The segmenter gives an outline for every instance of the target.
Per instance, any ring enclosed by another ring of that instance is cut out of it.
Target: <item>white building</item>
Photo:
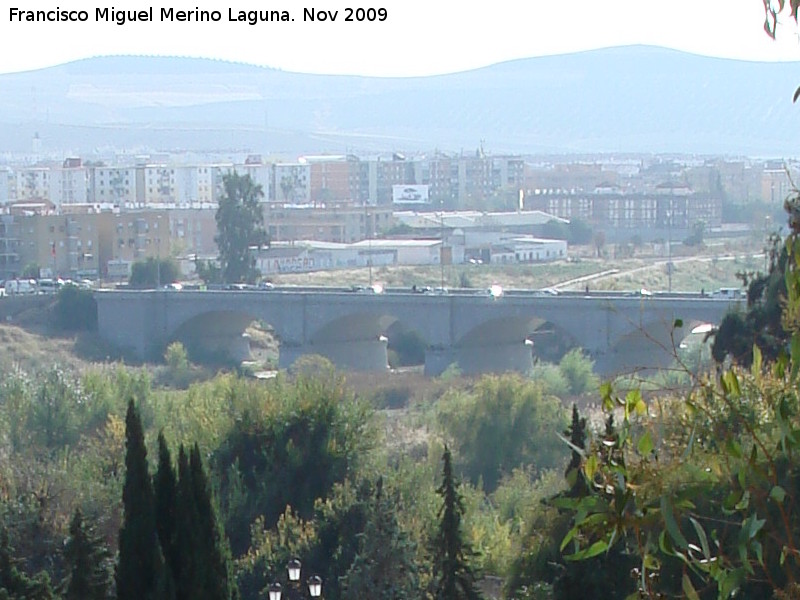
[[[11,200],[15,198],[14,179],[13,173],[10,168],[0,167],[0,205],[6,204]]]
[[[43,200],[50,201],[56,195],[53,188],[54,184],[54,179],[51,174],[49,167],[28,167],[17,170],[15,174],[15,180],[16,195],[15,200],[22,201],[39,201]]]
[[[136,171],[134,167],[116,166],[89,166],[88,170],[89,174],[89,192],[90,202],[115,205],[123,209],[128,206],[132,206],[136,201]]]
[[[86,204],[89,200],[89,175],[80,158],[66,158],[61,167],[51,170],[51,185],[52,195],[50,199],[57,206],[72,204]]]

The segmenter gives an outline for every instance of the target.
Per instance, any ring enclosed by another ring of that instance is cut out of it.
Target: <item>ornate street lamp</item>
[[[287,565],[288,579],[290,584],[286,591],[289,599],[296,599],[301,597],[302,593],[300,581],[301,569],[301,564],[298,559],[292,558]],[[319,598],[322,594],[322,580],[319,576],[315,575],[308,579],[307,583],[309,595],[313,598]],[[281,600],[282,596],[282,587],[278,582],[270,584],[268,590],[269,600]]]
[[[269,587],[268,594],[269,596],[269,600],[281,600],[281,585],[278,583],[272,583]]]
[[[289,581],[296,584],[300,579],[301,564],[299,560],[294,558],[289,561],[287,566]]]
[[[321,596],[322,580],[319,576],[315,575],[309,578],[308,583],[309,592],[312,598],[316,598]]]

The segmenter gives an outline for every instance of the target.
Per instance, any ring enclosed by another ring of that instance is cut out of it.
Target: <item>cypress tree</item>
[[[566,496],[575,498],[584,496],[588,491],[587,483],[581,471],[583,455],[576,449],[585,450],[586,446],[586,419],[580,416],[576,404],[573,402],[572,411],[572,419],[569,427],[565,432],[565,436],[569,438],[572,449],[571,453],[571,457],[565,471],[565,476],[569,485]]]
[[[216,512],[210,486],[204,469],[198,445],[195,442],[190,455],[190,474],[195,510],[198,521],[195,530],[199,540],[195,547],[197,551],[198,566],[203,575],[205,597],[211,600],[231,600],[239,597],[231,566],[231,557],[226,537],[221,528]]]
[[[178,458],[178,475],[176,501],[177,518],[176,535],[176,549],[179,565],[174,572],[176,596],[176,600],[191,600],[202,597],[203,587],[199,579],[201,573],[197,571],[197,561],[195,557],[197,538],[197,525],[198,519],[194,502],[189,461],[184,447],[181,443]]]
[[[111,586],[110,552],[94,534],[91,528],[85,524],[81,510],[76,508],[70,526],[70,536],[65,546],[65,558],[70,570],[64,585],[64,600],[106,600]]]
[[[158,590],[162,588],[163,564],[156,526],[152,481],[148,471],[147,455],[141,421],[132,398],[129,402],[126,418],[126,472],[123,490],[123,522],[119,536],[119,557],[116,575],[117,600],[155,600],[160,597]]]
[[[169,450],[162,431],[158,437],[158,467],[154,479],[155,510],[157,531],[167,573],[167,578],[177,580],[180,575],[180,557],[177,545],[177,479]]]
[[[469,559],[474,553],[463,536],[461,521],[464,511],[463,500],[457,489],[452,467],[452,460],[449,448],[445,446],[443,458],[443,472],[442,483],[436,492],[442,497],[443,503],[439,513],[439,527],[435,541],[436,571],[438,578],[435,594],[436,600],[480,600],[482,596],[476,585],[476,575],[469,563]]]

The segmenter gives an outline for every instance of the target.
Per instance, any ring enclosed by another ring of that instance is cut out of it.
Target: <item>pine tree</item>
[[[69,531],[70,535],[65,547],[65,558],[69,568],[69,572],[64,584],[64,600],[104,600],[108,597],[111,584],[110,553],[99,538],[94,535],[92,530],[84,521],[82,513],[79,508],[74,512]]]
[[[7,530],[3,529],[0,533],[0,600],[53,600],[53,595],[50,583],[49,576],[45,573],[41,573],[34,578],[30,578],[23,572],[18,569],[13,558]]]
[[[123,490],[123,522],[119,536],[119,557],[116,574],[117,600],[156,600],[163,585],[163,563],[156,525],[152,481],[148,471],[147,455],[141,421],[132,398],[129,402],[126,418],[126,472]]]
[[[476,575],[469,563],[469,559],[474,553],[465,539],[461,527],[461,519],[464,512],[463,500],[457,489],[452,467],[452,458],[449,449],[446,445],[443,457],[443,473],[442,482],[437,492],[442,498],[443,504],[439,512],[439,528],[435,541],[436,571],[438,578],[435,594],[436,600],[477,600],[483,598],[476,585]]]

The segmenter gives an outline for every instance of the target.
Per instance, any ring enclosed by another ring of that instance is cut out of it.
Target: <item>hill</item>
[[[477,148],[482,139],[492,152],[541,153],[634,152],[669,152],[783,156],[796,154],[800,120],[790,98],[800,79],[800,63],[760,63],[704,57],[656,47],[630,46],[563,55],[523,59],[456,74],[413,78],[386,78],[300,74],[247,65],[200,59],[151,57],[109,57],[88,59],[37,71],[0,75],[0,133],[5,151],[28,151],[33,134],[40,133],[45,149],[69,149],[85,154],[101,147],[200,150],[247,150],[265,153],[410,151],[438,149],[448,151]]]

